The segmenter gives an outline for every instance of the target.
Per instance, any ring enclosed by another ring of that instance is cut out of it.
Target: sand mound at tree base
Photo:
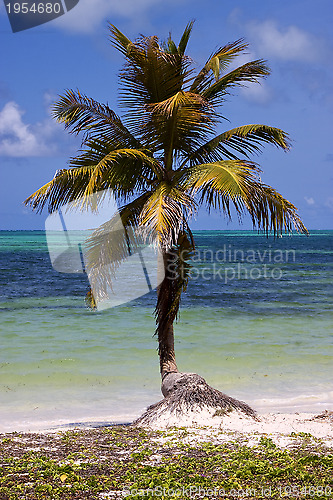
[[[218,419],[215,417],[222,417],[232,412],[248,417],[248,418],[258,420],[256,412],[249,406],[245,403],[237,400],[208,385],[206,381],[199,375],[192,373],[180,373],[169,373],[164,379],[162,385],[162,391],[165,396],[163,400],[147,408],[146,412],[133,423],[136,425],[160,428],[162,427],[199,425],[204,422],[208,425],[216,424]]]

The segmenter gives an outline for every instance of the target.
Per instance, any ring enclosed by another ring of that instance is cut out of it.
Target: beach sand
[[[276,444],[280,446],[287,442],[290,434],[306,433],[318,438],[325,439],[328,446],[333,446],[333,412],[326,410],[321,414],[307,413],[275,413],[259,414],[257,420],[236,411],[222,415],[213,414],[207,410],[188,413],[183,416],[175,416],[171,415],[166,418],[161,418],[148,427],[155,430],[167,429],[174,427],[185,427],[192,430],[194,435],[206,437],[217,431],[225,435],[225,441],[230,434],[237,434],[245,436],[249,438],[249,442],[256,442],[261,435],[269,435]]]
[[[286,449],[296,435],[303,435],[307,434],[319,439],[328,447],[333,449],[333,411],[326,410],[319,414],[313,413],[272,413],[258,414],[257,420],[236,411],[222,415],[214,415],[207,410],[189,412],[181,416],[172,414],[160,418],[148,426],[138,426],[150,431],[166,431],[172,429],[186,429],[188,438],[192,441],[225,442],[237,439],[241,440],[245,439],[249,446],[254,445],[264,436],[269,436],[276,445]],[[51,434],[73,430],[78,432],[93,429],[100,429],[123,425],[137,427],[131,423],[104,421],[96,419],[92,419],[81,422],[69,423],[62,422],[59,426],[54,422],[44,423],[42,427],[36,429],[36,423],[32,425],[26,425],[23,431],[19,428],[15,431],[23,435],[40,434]],[[12,433],[0,433],[1,437]]]

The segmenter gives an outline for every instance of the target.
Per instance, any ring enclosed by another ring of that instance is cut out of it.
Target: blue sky
[[[51,104],[66,88],[74,88],[101,102],[106,102],[117,111],[118,72],[122,64],[122,58],[111,46],[108,40],[107,21],[113,23],[129,37],[135,39],[139,34],[156,35],[165,40],[170,30],[177,41],[187,23],[191,18],[196,20],[188,51],[200,69],[215,48],[242,37],[251,44],[247,59],[266,58],[273,74],[260,85],[255,85],[235,91],[224,107],[223,113],[230,121],[227,128],[249,123],[263,123],[281,128],[288,132],[293,142],[292,149],[288,154],[267,146],[260,157],[254,157],[264,170],[262,180],[273,186],[298,207],[304,222],[311,229],[333,229],[333,207],[332,172],[333,158],[332,133],[332,110],[333,106],[332,75],[333,48],[332,39],[332,0],[282,0],[278,2],[257,0],[225,0],[221,1],[171,0],[80,0],[79,4],[67,14],[42,26],[13,34],[2,2],[0,6],[1,67],[0,80],[0,229],[43,229],[46,214],[36,215],[21,204],[25,198],[53,177],[55,170],[66,167],[68,159],[80,147],[80,140],[69,135],[49,117]],[[200,213],[193,225],[193,229],[235,229],[239,227],[237,221],[229,225],[220,215]],[[249,221],[245,220],[242,228],[251,228]]]

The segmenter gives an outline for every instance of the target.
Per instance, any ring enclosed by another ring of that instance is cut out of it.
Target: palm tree
[[[254,60],[228,71],[228,67],[249,46],[241,39],[218,48],[199,72],[195,74],[192,60],[185,54],[193,23],[189,22],[177,46],[170,36],[162,45],[156,36],[141,36],[133,43],[113,25],[109,26],[111,43],[125,58],[125,64],[120,73],[120,105],[125,111],[123,120],[106,104],[101,104],[77,91],[67,90],[53,107],[54,118],[75,134],[83,133],[82,148],[78,155],[70,160],[69,168],[61,170],[56,177],[29,197],[25,203],[40,212],[46,205],[51,213],[63,205],[79,198],[84,199],[101,190],[111,189],[121,205],[119,212],[124,228],[128,230],[141,226],[154,233],[163,256],[165,277],[158,289],[156,316],[163,395],[174,403],[183,397],[189,401],[189,386],[192,382],[192,393],[202,384],[202,399],[198,395],[195,400],[201,404],[207,404],[207,388],[211,389],[211,403],[223,408],[238,407],[251,414],[249,407],[210,388],[200,376],[194,379],[179,373],[175,358],[173,325],[178,312],[181,294],[186,287],[188,276],[188,259],[194,249],[194,240],[189,225],[190,216],[202,205],[220,211],[230,218],[233,210],[239,217],[248,212],[255,227],[267,234],[271,232],[275,235],[295,229],[300,232],[307,232],[293,205],[274,189],[262,182],[258,165],[249,159],[252,154],[259,153],[266,143],[288,151],[290,146],[287,134],[280,129],[261,124],[252,124],[241,126],[214,135],[225,119],[218,111],[234,88],[258,81],[271,73],[264,60]],[[97,230],[93,247],[101,255],[108,253],[108,237],[99,238],[102,232]]]

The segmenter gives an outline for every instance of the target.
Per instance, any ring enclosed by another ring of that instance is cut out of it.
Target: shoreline
[[[147,402],[123,408],[123,412],[112,409],[113,403],[109,401],[94,411],[86,403],[80,407],[68,405],[66,409],[56,406],[49,408],[45,405],[41,407],[33,405],[19,411],[12,408],[6,411],[0,409],[0,434],[15,432],[44,432],[50,430],[61,430],[66,429],[99,427],[113,425],[129,425],[143,414],[150,403],[147,398]],[[293,415],[296,417],[300,415],[311,418],[326,411],[333,413],[332,392],[329,392],[330,397],[322,398],[315,402],[312,394],[306,396],[295,396],[291,398],[259,399],[239,399],[245,401],[256,411],[259,416],[274,415],[284,416],[286,421],[290,420]],[[208,414],[202,414],[196,424],[215,427],[219,425],[217,419]],[[190,425],[185,419],[179,426]]]

